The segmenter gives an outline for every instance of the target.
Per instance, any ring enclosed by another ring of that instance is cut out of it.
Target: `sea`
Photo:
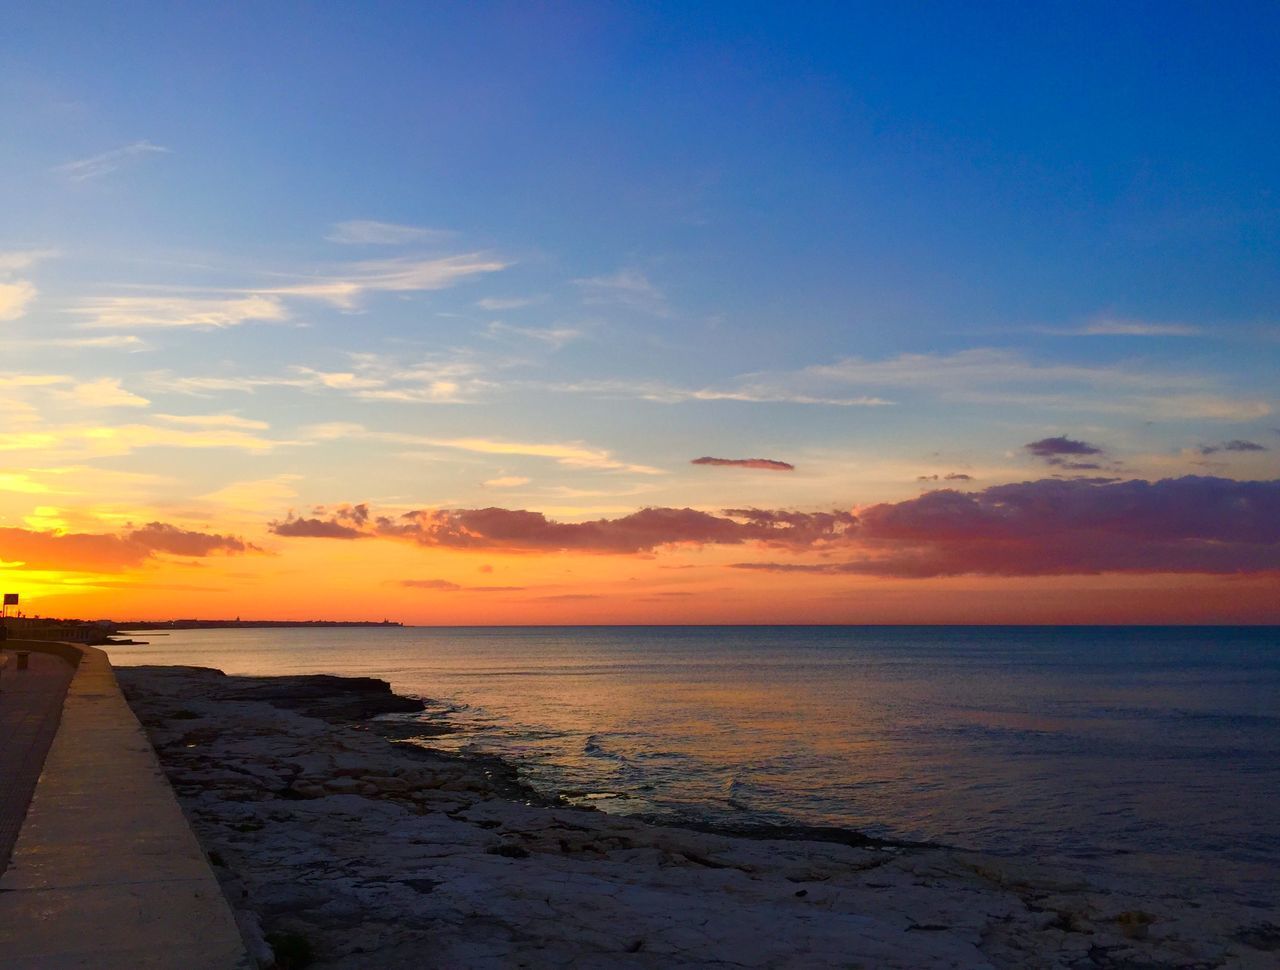
[[[110,648],[113,663],[214,666],[230,674],[332,673],[387,678],[396,691],[428,699],[423,719],[455,730],[425,742],[434,747],[504,756],[537,788],[604,811],[723,825],[835,826],[883,837],[1050,859],[1116,879],[1163,880],[1173,892],[1233,892],[1247,905],[1274,904],[1280,868],[1280,627],[1067,627],[665,626],[613,627],[234,629],[137,634],[150,644]]]

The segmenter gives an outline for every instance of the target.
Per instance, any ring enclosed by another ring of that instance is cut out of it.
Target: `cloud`
[[[318,538],[350,540],[364,538],[370,534],[334,521],[315,518],[296,518],[290,517],[284,521],[270,523],[270,531],[277,535],[293,538]]]
[[[199,497],[202,501],[209,502],[224,508],[257,514],[270,507],[277,507],[295,497],[297,493],[294,484],[303,476],[285,473],[271,478],[235,482]]]
[[[473,592],[486,593],[523,591],[527,587],[511,586],[465,586],[449,581],[441,579],[413,580],[400,580],[398,585],[406,588],[421,589],[445,592]]]
[[[554,443],[516,442],[477,438],[440,439],[409,436],[413,442],[438,447],[456,449],[475,453],[497,455],[517,455],[552,459],[564,466],[605,470],[617,470],[650,475],[664,475],[661,469],[618,461],[609,451],[591,447],[581,443]]]
[[[496,320],[488,325],[487,333],[492,336],[508,334],[524,338],[548,345],[554,349],[558,349],[576,340],[581,339],[583,335],[580,330],[566,327],[539,328],[512,326]]]
[[[454,449],[478,454],[546,458],[569,467],[650,475],[666,474],[660,469],[624,462],[613,457],[612,452],[579,442],[523,442],[481,438],[440,438],[396,432],[372,431],[357,423],[334,422],[310,426],[302,430],[313,440],[322,441],[359,437],[364,440],[373,440],[409,446]]]
[[[73,338],[50,338],[24,341],[25,345],[66,349],[122,349],[135,352],[151,349],[149,344],[135,335],[106,335],[108,336]]]
[[[351,354],[354,366],[347,370],[324,370],[298,365],[290,366],[285,374],[258,376],[175,376],[162,372],[150,375],[150,382],[156,389],[205,397],[223,391],[254,393],[260,389],[281,387],[309,391],[332,391],[346,394],[358,399],[407,403],[467,403],[498,385],[480,376],[484,366],[466,354],[449,357],[426,358],[406,365],[374,354]]]
[[[229,448],[254,453],[265,453],[287,442],[266,439],[240,430],[228,428],[179,428],[142,424],[104,425],[78,424],[69,426],[49,427],[45,430],[0,437],[0,451],[64,451],[73,456],[123,456],[146,447],[167,447],[183,449]]]
[[[731,459],[710,457],[705,456],[691,460],[691,464],[698,465],[720,466],[777,471],[795,471],[795,466],[787,462],[773,459],[761,458]]]
[[[1249,440],[1235,439],[1223,443],[1211,445],[1201,445],[1197,449],[1201,455],[1209,455],[1221,452],[1260,452],[1269,450],[1264,446]]]
[[[218,551],[233,554],[260,550],[251,544],[231,535],[221,535],[181,529],[173,525],[159,522],[151,522],[141,528],[129,532],[126,537],[128,541],[141,546],[150,551],[190,557],[204,557]]]
[[[1049,327],[1037,328],[1035,332],[1061,336],[1128,336],[1147,337],[1196,336],[1203,333],[1202,328],[1186,324],[1163,322],[1154,322],[1130,319],[1107,317],[1101,317],[1082,326],[1069,328],[1057,328]]]
[[[1103,454],[1104,449],[1086,442],[1072,439],[1065,436],[1056,436],[1042,439],[1028,443],[1023,447],[1029,452],[1049,465],[1071,470],[1100,470],[1103,466],[1095,461],[1080,461],[1071,459]]]
[[[14,250],[0,251],[0,274],[7,274],[29,269],[41,261],[58,255],[57,250],[47,249],[40,250]]]
[[[132,160],[149,155],[171,153],[169,149],[144,140],[83,159],[70,162],[57,166],[54,171],[64,175],[73,181],[79,182],[100,177],[115,171]]]
[[[365,538],[375,534],[370,529],[370,511],[367,504],[342,504],[329,510],[322,506],[313,510],[313,517],[298,517],[291,510],[284,521],[274,521],[269,524],[270,531],[277,535],[294,538],[317,538],[351,540]]]
[[[486,487],[497,488],[505,488],[516,487],[530,483],[530,478],[519,476],[503,476],[483,481],[482,485]]]
[[[860,510],[851,538],[863,556],[843,562],[763,562],[735,564],[736,568],[816,574],[851,574],[917,578],[971,574],[1009,576],[1133,573],[1235,574],[1280,571],[1280,481],[1241,482],[1227,479],[1195,476],[1151,482],[1137,480],[1115,483],[1049,479],[991,487],[974,493],[939,490],[902,502],[876,505]]]
[[[476,301],[476,307],[490,311],[502,311],[518,309],[544,302],[546,298],[545,294],[527,297],[485,298]]]
[[[19,319],[25,314],[30,303],[36,298],[38,291],[34,285],[28,281],[19,280],[12,282],[0,282],[0,321],[9,321]]]
[[[700,388],[681,388],[654,381],[584,380],[566,384],[553,385],[550,389],[562,392],[591,394],[606,397],[634,398],[668,404],[696,401],[725,401],[751,403],[774,403],[852,407],[871,407],[892,406],[895,402],[876,396],[865,395],[856,397],[824,396],[791,391],[759,384],[753,384],[734,389]]]
[[[1035,362],[1011,350],[980,348],[949,354],[905,354],[878,360],[850,358],[788,372],[745,374],[723,387],[696,389],[677,388],[657,382],[588,381],[559,386],[557,390],[641,398],[654,401],[725,400],[855,406],[881,406],[894,403],[901,396],[929,397],[953,404],[1073,412],[1090,411],[1178,421],[1194,418],[1233,421],[1249,420],[1272,413],[1270,401],[1236,399],[1217,394],[1212,377],[1203,373],[1167,373],[1144,371],[1125,365],[1101,366]]]
[[[114,572],[143,565],[158,553],[201,558],[217,553],[236,554],[260,551],[257,547],[236,537],[185,530],[169,524],[154,522],[121,534],[66,533],[16,528],[0,528],[0,559],[33,570],[78,570]]]
[[[324,518],[290,518],[271,526],[276,535],[350,539],[366,536],[405,539],[426,547],[519,552],[574,551],[623,554],[651,552],[661,546],[760,543],[781,548],[807,549],[837,540],[855,521],[851,514],[839,511],[811,513],[753,509],[726,510],[721,516],[688,508],[646,508],[619,518],[572,523],[554,521],[539,512],[498,508],[416,510],[396,516],[371,516],[365,506],[344,506]],[[358,520],[349,513],[352,508],[366,510]]]
[[[505,270],[509,264],[481,253],[469,253],[435,258],[405,258],[359,262],[347,267],[342,274],[324,277],[316,277],[280,287],[259,289],[253,292],[265,295],[318,299],[344,310],[356,310],[361,297],[370,292],[417,292],[443,290],[475,276]]]
[[[146,407],[150,404],[149,400],[124,389],[119,379],[111,378],[103,378],[98,380],[77,384],[71,393],[76,402],[84,406],[101,408],[112,407]]]
[[[47,493],[52,490],[43,483],[33,480],[27,473],[9,472],[0,473],[0,491],[4,491],[29,494],[38,494]]]
[[[267,422],[246,418],[233,414],[172,415],[170,414],[156,414],[154,418],[165,423],[202,428],[228,428],[244,430],[266,430],[270,427]]]
[[[288,319],[288,312],[280,300],[270,297],[253,295],[231,298],[199,298],[156,295],[152,296],[102,296],[84,301],[69,312],[87,318],[79,327],[87,329],[162,329],[183,328],[216,329],[238,326],[251,321],[278,322]]]
[[[573,281],[582,291],[584,303],[595,305],[616,305],[659,316],[668,316],[669,312],[664,294],[639,269],[627,268],[612,274],[578,279]]]
[[[445,231],[429,229],[421,227],[368,220],[351,220],[333,224],[325,239],[334,243],[360,245],[393,245],[413,243],[433,239],[444,238],[452,234]]]
[[[925,482],[928,481],[972,481],[974,476],[964,473],[957,473],[953,472],[941,476],[937,474],[923,475],[917,476],[917,481]]]

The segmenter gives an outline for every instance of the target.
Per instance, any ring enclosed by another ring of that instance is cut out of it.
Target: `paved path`
[[[0,874],[6,868],[51,743],[57,730],[65,693],[75,670],[69,662],[51,654],[31,653],[27,670],[17,671],[14,650],[5,650],[10,662],[0,673]]]
[[[61,718],[6,871],[0,874],[0,969],[19,970],[246,970],[250,965],[233,912],[162,771],[153,748],[118,687],[106,652],[83,646],[80,664],[66,692]]]

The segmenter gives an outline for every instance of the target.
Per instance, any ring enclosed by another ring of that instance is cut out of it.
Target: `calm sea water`
[[[1201,885],[1255,893],[1280,860],[1280,628],[609,627],[192,631],[154,637],[150,646],[113,648],[114,663],[207,664],[235,674],[325,672],[381,676],[401,691],[433,699],[427,718],[447,718],[460,732],[432,742],[438,746],[502,754],[518,762],[533,785],[615,812],[673,814],[725,820],[831,824],[878,834],[1001,851],[1032,851],[1135,872],[1155,870]]]

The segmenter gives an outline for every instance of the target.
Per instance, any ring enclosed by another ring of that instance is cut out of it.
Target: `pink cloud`
[[[971,494],[941,489],[907,501],[875,505],[862,510],[855,535],[861,558],[833,563],[739,563],[737,568],[790,572],[837,573],[915,577],[973,574],[1018,576],[1104,573],[1108,572],[1229,574],[1280,571],[1280,481],[1242,482],[1227,479],[1191,476],[1178,479],[1106,483],[1050,479],[991,487]]]

